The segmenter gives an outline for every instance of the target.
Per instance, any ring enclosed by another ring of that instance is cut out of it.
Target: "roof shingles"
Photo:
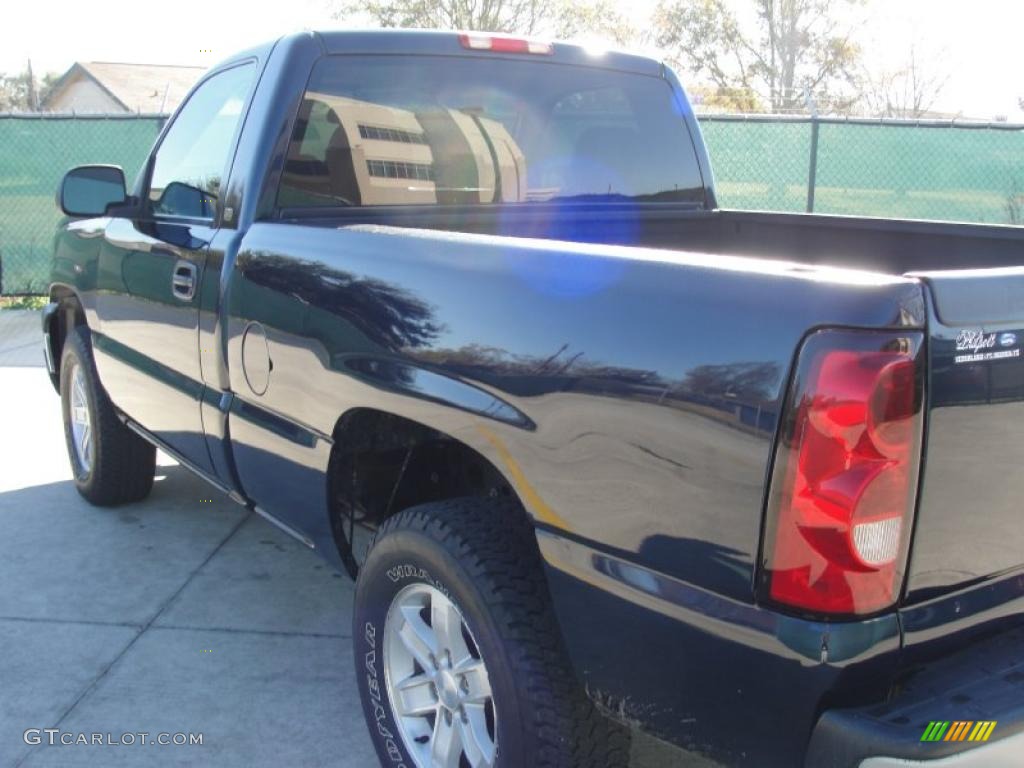
[[[185,97],[192,86],[206,70],[202,67],[111,62],[76,62],[76,66],[93,79],[123,105],[127,112],[164,113],[172,111]]]

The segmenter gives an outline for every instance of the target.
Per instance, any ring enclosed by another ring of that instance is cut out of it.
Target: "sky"
[[[135,0],[35,0],[8,4],[0,31],[0,73],[21,71],[30,57],[37,75],[51,71],[62,73],[76,60],[211,65],[236,51],[291,31],[361,25],[362,19],[333,19],[332,0],[168,0],[160,4]],[[928,65],[950,77],[934,109],[982,119],[1006,118],[1016,122],[1024,121],[1017,99],[1024,96],[1024,78],[1021,74],[1020,52],[1024,39],[1024,1],[1012,0],[866,0],[858,21],[866,64],[880,68],[899,68],[913,46]],[[642,25],[657,0],[617,0],[624,11]]]

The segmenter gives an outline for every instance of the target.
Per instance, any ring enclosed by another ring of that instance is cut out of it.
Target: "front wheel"
[[[155,470],[155,448],[125,426],[120,420],[98,378],[92,356],[90,337],[86,328],[78,327],[68,333],[62,352],[60,374],[60,388],[66,444],[76,487],[81,495],[94,505],[106,506],[141,500],[152,488]]]
[[[614,768],[628,765],[629,732],[605,719],[587,699],[570,668],[550,602],[534,532],[514,500],[465,498],[415,507],[388,519],[381,528],[358,576],[354,615],[355,663],[364,712],[382,765],[412,768]]]

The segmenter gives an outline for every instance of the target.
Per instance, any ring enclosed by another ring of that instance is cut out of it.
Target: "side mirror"
[[[159,198],[153,203],[153,211],[158,213],[199,218],[212,218],[215,214],[216,196],[197,187],[178,181],[172,181],[160,193]]]
[[[58,206],[66,215],[75,217],[102,216],[110,205],[126,203],[127,197],[124,173],[120,167],[109,165],[89,165],[77,167],[66,173],[58,191]]]

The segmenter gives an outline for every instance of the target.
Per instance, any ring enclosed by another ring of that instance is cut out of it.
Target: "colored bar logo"
[[[931,721],[920,738],[922,742],[954,741],[961,741],[983,742],[988,741],[998,721]]]

